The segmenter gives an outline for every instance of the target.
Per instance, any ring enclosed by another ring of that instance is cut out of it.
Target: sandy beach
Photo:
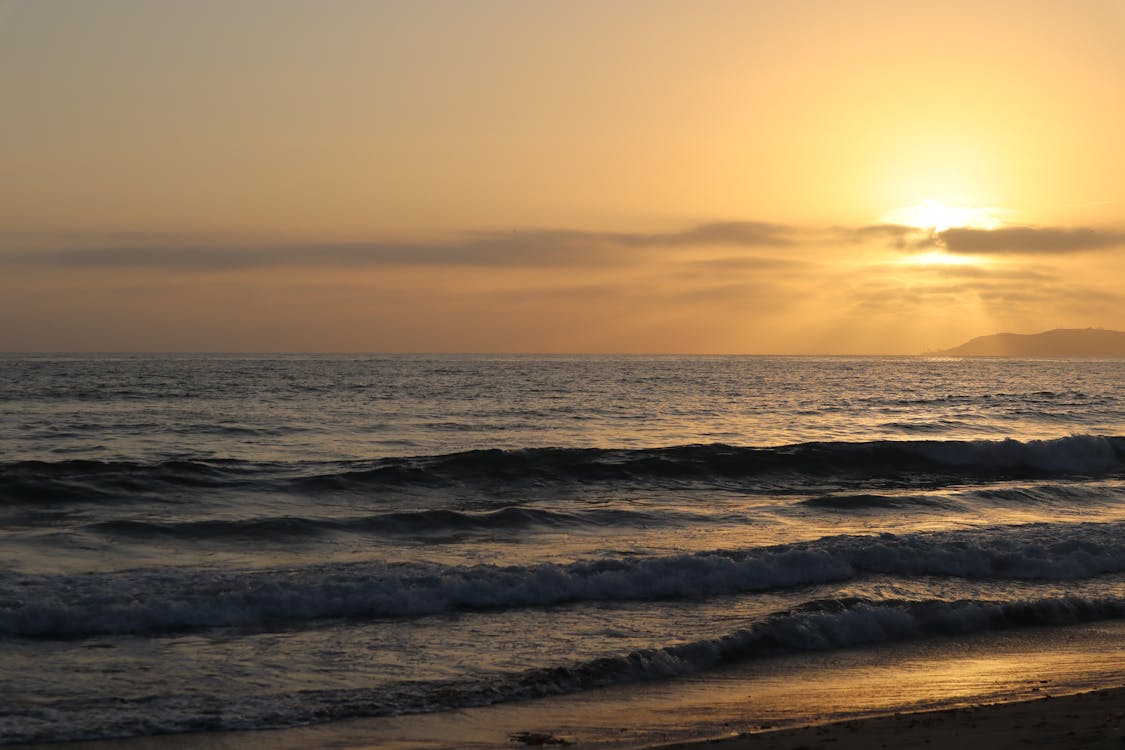
[[[736,736],[649,746],[651,750],[808,750],[819,748],[835,750],[870,750],[880,748],[956,748],[960,750],[993,750],[1039,748],[1125,748],[1125,686],[1056,697],[1044,691],[1041,696],[1029,700],[932,711],[898,713],[894,715],[747,733]],[[7,746],[15,750],[52,748],[56,750],[238,750],[249,747],[281,748],[322,747],[355,750],[376,750],[384,748],[424,748],[434,746],[425,740],[412,742],[388,741],[364,732],[360,722],[347,727],[322,727],[284,732],[213,733],[155,736],[123,740]],[[473,747],[605,747],[604,742],[548,732],[513,736],[494,743],[467,741]]]
[[[797,750],[801,748],[831,748],[835,750],[868,750],[875,748],[956,748],[960,750],[997,750],[1005,748],[1125,748],[1125,688],[1113,688],[1060,697],[1044,693],[1041,697],[1028,701],[915,713],[901,713],[890,716],[745,734],[735,737],[663,746],[662,750],[701,750],[706,747],[721,750]]]

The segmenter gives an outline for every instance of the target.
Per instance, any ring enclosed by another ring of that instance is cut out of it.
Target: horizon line
[[[433,357],[616,357],[639,358],[669,357],[682,358],[698,357],[827,358],[930,358],[953,359],[1123,359],[1119,356],[1075,355],[960,355],[945,354],[945,349],[913,353],[834,353],[814,352],[792,353],[680,352],[584,352],[486,351],[355,351],[209,350],[14,350],[0,352],[0,357],[35,356],[299,356]]]

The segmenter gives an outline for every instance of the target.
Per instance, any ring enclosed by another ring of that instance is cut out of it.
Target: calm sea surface
[[[769,658],[874,645],[891,649],[937,637],[1044,627],[1065,629],[1125,618],[1125,362],[876,358],[421,356],[191,356],[3,355],[0,359],[0,742],[108,738],[194,731],[293,727],[350,718],[434,712],[701,675]]]

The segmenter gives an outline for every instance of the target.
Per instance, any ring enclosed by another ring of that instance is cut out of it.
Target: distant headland
[[[1034,334],[999,333],[977,337],[954,348],[926,353],[930,356],[995,357],[1078,357],[1125,358],[1125,332],[1093,328],[1080,329],[1056,329]]]

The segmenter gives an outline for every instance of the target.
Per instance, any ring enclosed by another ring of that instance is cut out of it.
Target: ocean
[[[782,722],[808,718],[810,694],[832,680],[869,685],[812,717],[1005,697],[1058,677],[1066,690],[1123,680],[1120,626],[1125,619],[1125,361],[805,357],[174,355],[36,355],[0,355],[0,744],[184,735],[326,748],[338,731],[401,747],[511,746],[570,737],[586,745],[631,746],[744,729],[739,720]],[[1013,687],[1028,657],[1067,659]],[[980,679],[1004,657],[1011,663],[1001,678]]]

